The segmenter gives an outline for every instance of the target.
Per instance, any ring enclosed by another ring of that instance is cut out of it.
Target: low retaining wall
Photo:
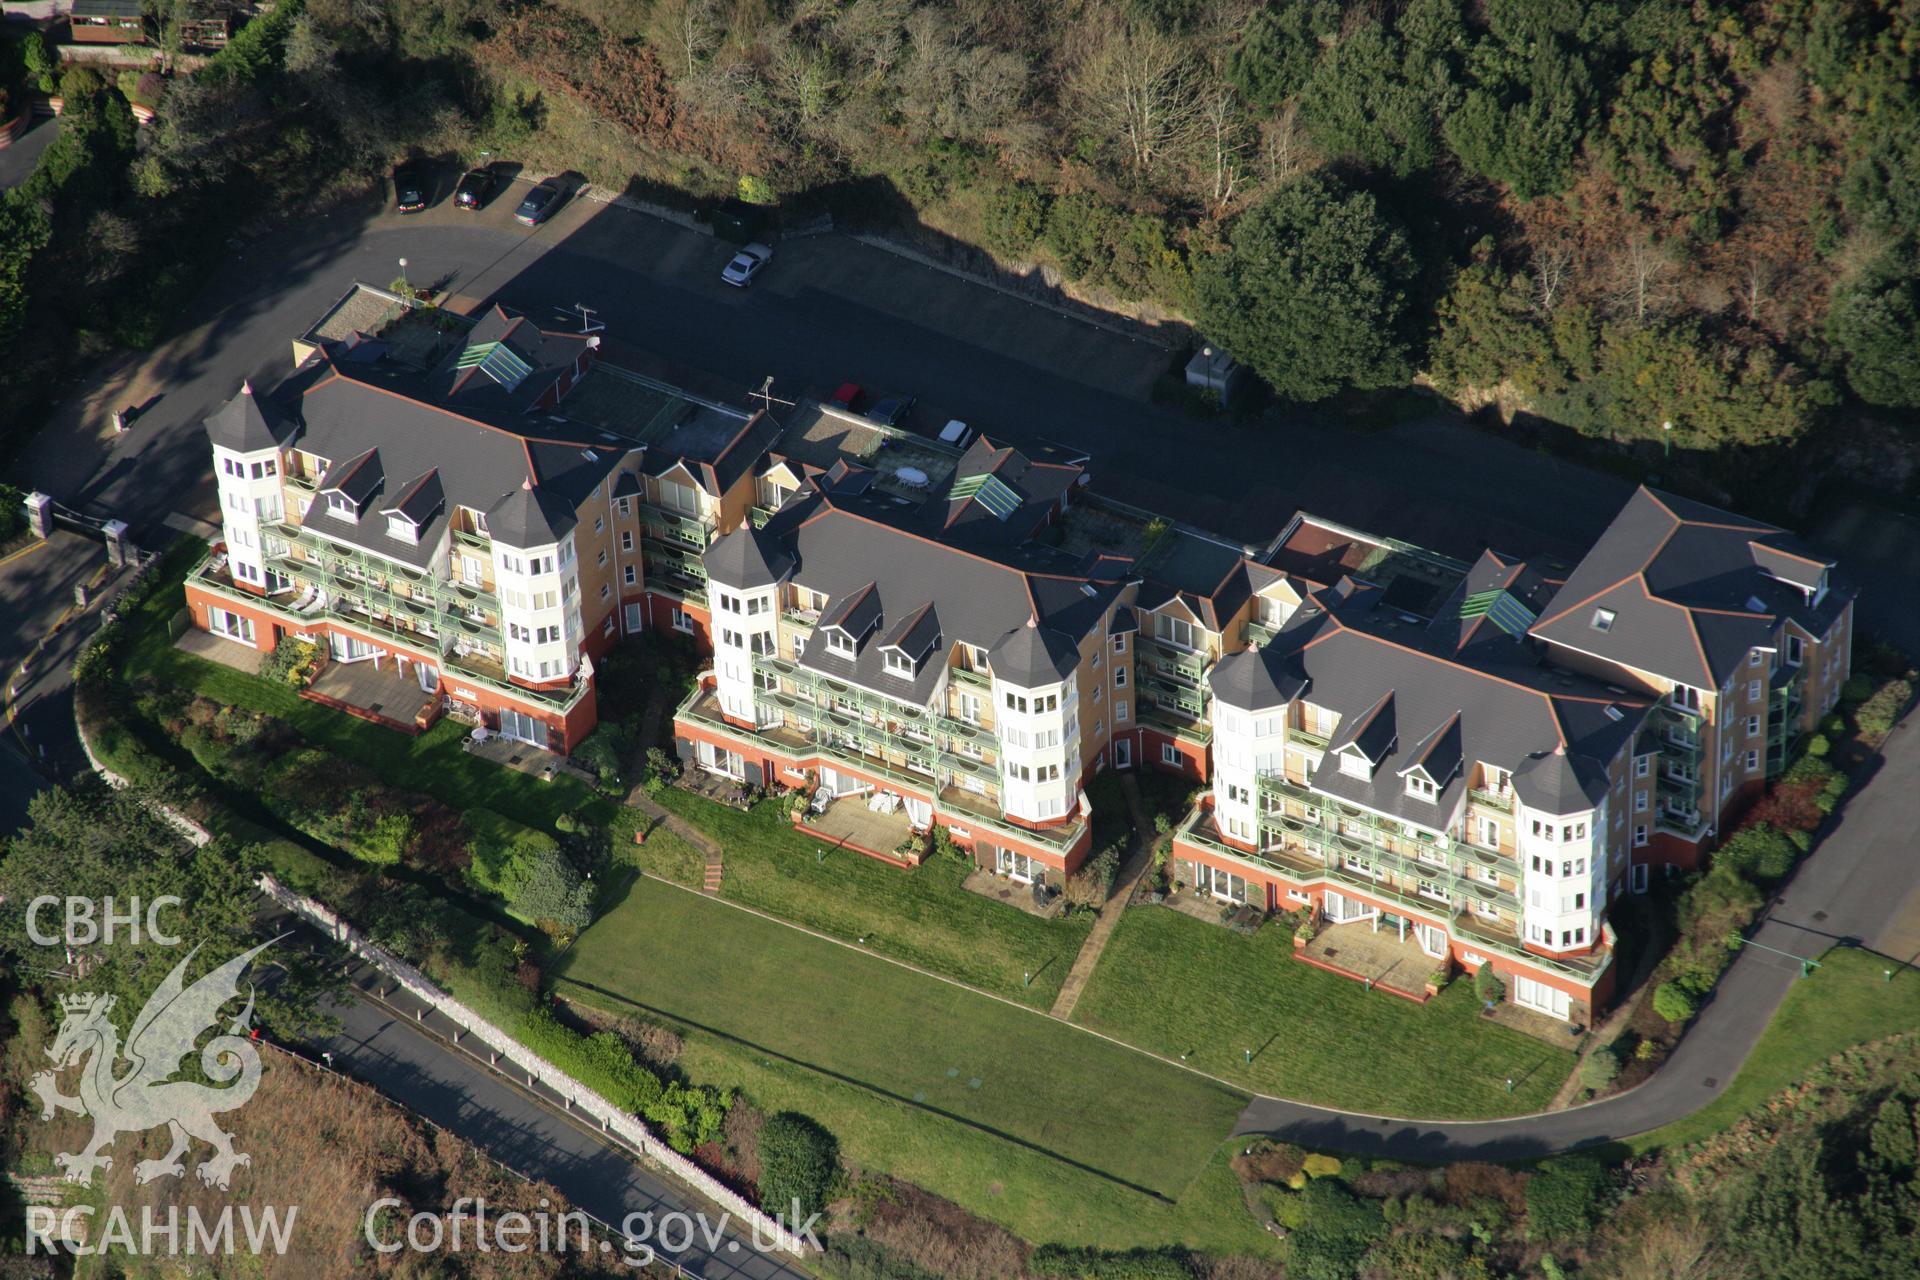
[[[25,130],[32,117],[31,110],[23,110],[13,119],[0,124],[0,150],[11,146]]]
[[[411,965],[368,940],[325,905],[292,892],[264,873],[256,883],[262,892],[320,928],[355,955],[367,961],[431,1009],[449,1018],[528,1076],[566,1096],[573,1108],[595,1119],[608,1134],[729,1212],[750,1224],[757,1238],[775,1240],[782,1248],[798,1256],[806,1256],[806,1246],[780,1224],[657,1138],[644,1124],[543,1059],[445,993]]]

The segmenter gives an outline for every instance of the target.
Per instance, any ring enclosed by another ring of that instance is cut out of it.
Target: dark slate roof
[[[363,508],[367,502],[384,484],[385,476],[377,448],[369,448],[347,459],[333,463],[317,483],[319,493],[339,492],[356,506]]]
[[[1407,752],[1405,762],[1398,771],[1403,776],[1418,768],[1437,784],[1446,784],[1464,764],[1460,714],[1456,711]]]
[[[1114,610],[1109,628],[1109,634],[1137,633],[1139,629],[1137,616],[1132,608],[1122,606]]]
[[[1780,620],[1790,617],[1815,636],[1824,635],[1852,595],[1836,586],[1817,607],[1807,594],[1831,565],[1780,528],[1643,487],[1636,492],[1567,579],[1530,633],[1536,637],[1698,688],[1719,689],[1752,648],[1777,646]]]
[[[1398,730],[1394,713],[1394,692],[1389,688],[1367,709],[1357,716],[1344,716],[1327,749],[1328,755],[1352,748],[1374,765],[1378,765],[1398,742]]]
[[[659,476],[682,464],[705,492],[715,498],[729,491],[737,481],[759,467],[782,428],[762,411],[749,414],[722,406],[687,400],[678,420],[649,440],[643,466],[649,475]]]
[[[1228,706],[1248,711],[1272,707],[1297,697],[1304,684],[1303,678],[1290,666],[1286,656],[1277,651],[1249,647],[1227,655],[1215,664],[1208,677],[1210,687],[1216,699]]]
[[[927,503],[933,522],[943,535],[957,540],[1016,544],[1035,533],[1083,474],[1083,468],[1075,464],[1036,461],[1015,448],[998,445],[983,435],[977,436],[958,462],[950,486]]]
[[[916,662],[926,656],[940,638],[939,620],[932,601],[900,618],[881,640],[883,648],[897,648]]]
[[[1347,584],[1312,592],[1261,654],[1270,663],[1285,660],[1305,684],[1295,695],[1337,713],[1340,725],[1310,783],[1332,797],[1431,828],[1445,827],[1458,812],[1478,763],[1516,771],[1529,758],[1564,746],[1582,787],[1605,786],[1604,766],[1643,728],[1649,703],[1582,677],[1546,666],[1525,645],[1456,653],[1449,642],[1383,604],[1380,588]],[[1341,773],[1336,749],[1349,743],[1378,761],[1366,778]],[[1439,788],[1432,803],[1406,792],[1405,773],[1416,763],[1425,767]],[[1288,701],[1277,693],[1267,707]]]
[[[884,617],[896,622],[931,603],[938,620],[942,663],[956,642],[987,651],[995,675],[1014,682],[1054,683],[1077,662],[1079,641],[1101,626],[1125,584],[1092,581],[1075,572],[1078,559],[1032,541],[1011,547],[959,546],[928,535],[918,506],[899,503],[878,488],[854,494],[814,485],[799,492],[763,528],[794,558],[790,580],[829,598],[816,637],[859,594],[870,591]],[[800,662],[900,697],[899,680],[881,680],[878,637],[869,637],[853,664],[825,654],[823,644],[809,644]],[[1008,639],[1037,616],[1040,636]],[[863,664],[873,649],[875,666],[870,679]]]
[[[525,546],[543,535],[548,543],[572,528],[579,506],[625,457],[627,445],[550,418],[466,403],[450,406],[433,399],[433,379],[385,365],[341,365],[323,358],[311,361],[282,385],[281,398],[297,408],[302,427],[298,447],[328,461],[327,485],[360,456],[377,452],[379,477],[370,499],[399,501],[413,479],[435,472],[443,500],[422,530],[419,546],[407,546],[386,535],[383,523],[315,519],[315,530],[337,540],[411,564],[424,564],[441,541],[455,505],[488,514],[489,532]],[[507,510],[508,500],[532,483],[541,497],[532,510]],[[492,516],[497,508],[505,513],[500,524]]]
[[[402,488],[398,499],[387,506],[384,510],[401,514],[423,528],[444,503],[445,497],[436,467],[424,473]]]
[[[240,452],[250,452],[281,447],[296,433],[297,423],[294,417],[269,398],[255,394],[250,382],[243,382],[240,392],[203,422],[212,443]]]
[[[996,676],[1015,685],[1030,686],[1058,683],[1072,673],[1079,661],[1079,650],[1072,637],[1030,618],[1028,622],[1007,632],[988,651],[988,664]]]
[[[522,487],[504,496],[485,512],[489,536],[506,546],[520,548],[549,545],[558,541],[574,525],[575,511],[562,500],[545,489]]]
[[[710,578],[721,585],[739,589],[764,588],[783,580],[792,567],[792,558],[776,538],[764,533],[747,522],[712,542],[703,554],[702,559]]]
[[[859,642],[884,618],[882,602],[875,583],[870,581],[863,586],[835,598],[819,621],[819,630],[840,629]]]
[[[1579,812],[1596,807],[1608,791],[1608,782],[1604,765],[1589,758],[1570,756],[1562,746],[1552,750],[1531,755],[1513,771],[1513,783],[1518,796],[1528,807],[1556,814]]]

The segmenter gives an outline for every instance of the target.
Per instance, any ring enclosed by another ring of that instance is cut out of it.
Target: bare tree
[[[681,76],[692,77],[700,64],[718,45],[724,31],[715,0],[655,0],[648,14],[648,41],[657,47]]]
[[[1265,170],[1266,181],[1274,185],[1282,185],[1314,167],[1317,161],[1306,133],[1299,122],[1297,101],[1289,99],[1261,124],[1261,157]]]
[[[1543,317],[1550,316],[1560,301],[1571,277],[1574,259],[1573,247],[1565,241],[1554,241],[1536,247],[1533,252],[1529,277],[1533,307]]]
[[[1644,230],[1637,230],[1623,237],[1613,258],[1610,304],[1615,314],[1643,323],[1672,300],[1674,289],[1674,261],[1671,251]]]
[[[1211,171],[1210,203],[1215,213],[1222,213],[1231,205],[1241,178],[1241,157],[1245,148],[1242,116],[1237,97],[1231,87],[1220,85],[1208,92],[1201,102],[1200,108]]]
[[[1130,167],[1141,173],[1151,172],[1204,127],[1203,110],[1195,66],[1181,43],[1152,26],[1128,20],[1113,22],[1074,69],[1068,86],[1082,125],[1121,149]]]

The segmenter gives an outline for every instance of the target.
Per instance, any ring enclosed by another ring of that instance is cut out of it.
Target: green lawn
[[[1851,1046],[1920,1027],[1920,970],[1889,962],[1869,951],[1837,948],[1826,953],[1811,977],[1797,982],[1745,1064],[1724,1093],[1707,1107],[1681,1120],[1624,1141],[1633,1154],[1698,1141],[1732,1125],[1811,1069]],[[1895,972],[1890,983],[1884,976],[1889,967]]]
[[[962,889],[967,864],[935,858],[910,871],[850,851],[830,850],[819,858],[822,842],[794,829],[769,805],[745,814],[686,792],[672,789],[660,793],[660,803],[719,841],[726,861],[721,896],[846,941],[866,937],[866,946],[882,954],[1040,1009],[1050,1007],[1092,924],[1091,915],[1046,921]],[[693,884],[664,865],[653,865],[657,873]]]
[[[1350,1110],[1415,1118],[1476,1119],[1544,1110],[1573,1067],[1574,1053],[1482,1020],[1468,982],[1458,981],[1423,1006],[1298,962],[1285,929],[1267,928],[1250,937],[1158,907],[1134,907],[1123,917],[1075,1011],[1075,1021],[1169,1056],[1184,1054],[1198,1068],[1275,1096]]]
[[[128,619],[133,629],[126,670],[130,677],[149,676],[227,704],[249,708],[287,721],[313,743],[374,770],[387,784],[428,794],[456,809],[490,808],[538,829],[552,831],[559,814],[573,812],[586,821],[605,821],[613,804],[573,777],[562,775],[549,782],[468,755],[460,746],[468,728],[446,718],[418,737],[367,722],[301,698],[290,686],[272,683],[179,651],[167,636],[166,621],[183,606],[180,584],[197,557],[187,557],[174,567],[146,603]]]
[[[693,1079],[739,1086],[764,1109],[800,1109],[833,1129],[855,1163],[893,1172],[1004,1223],[1029,1240],[1125,1245],[1176,1240],[1241,1252],[1263,1244],[1224,1164],[1223,1141],[1246,1098],[1231,1089],[1029,1011],[813,936],[650,878],[583,935],[560,968],[558,991],[612,1010],[630,1009],[673,1023],[688,1037],[681,1064]]]

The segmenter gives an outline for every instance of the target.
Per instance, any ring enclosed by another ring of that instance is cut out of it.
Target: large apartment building
[[[1174,838],[1175,875],[1192,893],[1261,910],[1311,909],[1324,921],[1390,931],[1443,966],[1499,971],[1517,1003],[1579,1023],[1607,1004],[1613,984],[1609,905],[1659,875],[1697,865],[1717,834],[1787,761],[1793,741],[1833,705],[1850,669],[1852,598],[1825,561],[1776,528],[1643,488],[1574,566],[1483,552],[1473,564],[1300,513],[1266,546],[1242,546],[1099,497],[1080,455],[978,439],[963,451],[808,400],[776,419],[706,400],[621,367],[595,334],[550,332],[497,307],[425,359],[349,331],[300,346],[296,373],[270,396],[245,388],[208,420],[225,535],[187,584],[196,624],[262,652],[290,634],[315,641],[328,658],[308,695],[411,729],[446,713],[558,753],[573,749],[597,721],[593,667],[622,637],[657,629],[690,635],[713,659],[674,715],[676,747],[688,767],[812,798],[800,821],[823,837],[897,863],[917,860],[936,826],[1008,881],[1060,886],[1091,851],[1087,780],[1102,768],[1172,769],[1207,787]]]
[[[648,404],[654,439],[729,439],[753,435],[756,416],[659,392],[616,371],[598,372],[599,336],[552,332],[496,307],[438,360],[422,367],[372,339],[353,338],[315,348],[271,396],[247,386],[208,420],[224,537],[187,583],[188,603],[198,626],[264,653],[290,635],[318,645],[327,662],[309,694],[354,713],[417,731],[445,713],[537,747],[570,751],[597,723],[592,665],[621,637],[654,624],[693,626],[673,612],[670,568],[662,551],[664,595],[647,590],[650,539],[675,536],[681,521],[716,520],[707,492],[678,485],[684,461],[593,411],[603,402]]]
[[[1218,898],[1274,909],[1310,908],[1332,923],[1363,921],[1413,939],[1442,967],[1495,968],[1517,1004],[1580,1023],[1608,1002],[1614,982],[1607,908],[1620,894],[1645,890],[1651,875],[1696,865],[1717,831],[1786,761],[1792,741],[1832,707],[1850,668],[1852,598],[1830,582],[1832,567],[1777,529],[1642,488],[1565,580],[1488,551],[1434,611],[1396,606],[1394,589],[1361,577],[1346,547],[1331,559],[1291,554],[1324,537],[1300,520],[1266,559],[1291,566],[1294,602],[1211,669],[1214,787],[1177,834],[1174,853],[1188,882]]]

